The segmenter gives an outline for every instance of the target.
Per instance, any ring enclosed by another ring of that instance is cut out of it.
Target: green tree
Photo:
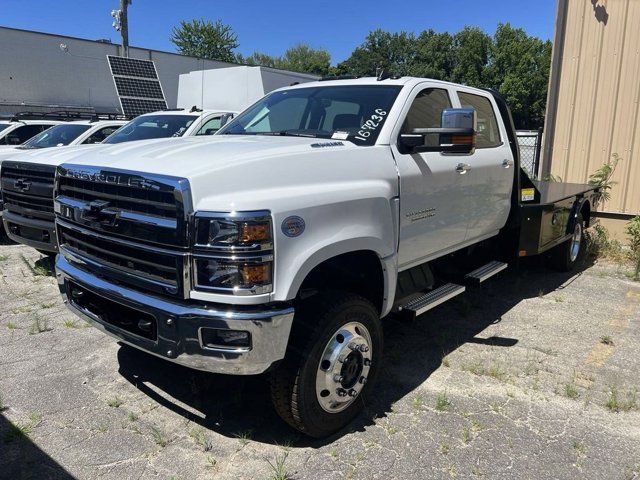
[[[415,40],[415,54],[409,71],[412,76],[431,78],[442,80],[450,80],[453,68],[453,53],[454,51],[453,36],[447,32],[443,33],[438,33],[431,29],[422,32]]]
[[[468,26],[453,36],[452,60],[451,81],[471,86],[480,87],[485,86],[484,79],[484,71],[488,61],[491,37],[478,28]]]
[[[528,36],[523,29],[513,27],[508,23],[499,25],[491,43],[489,54],[489,63],[485,71],[485,81],[487,85],[500,91],[505,97],[512,111],[516,128],[537,128],[543,125],[546,105],[547,89],[550,71],[552,45],[550,41],[544,41],[536,37]]]
[[[368,34],[363,44],[356,48],[348,59],[337,65],[335,73],[344,74],[351,74],[361,76],[375,76],[380,68],[399,75],[406,75],[410,73],[415,55],[415,38],[413,34],[405,32],[392,33],[377,29]]]
[[[202,19],[194,19],[190,21],[181,21],[179,26],[174,28],[172,33],[171,40],[176,46],[180,54],[201,58],[229,62],[234,62],[236,59],[233,50],[239,46],[237,36],[231,27],[224,24],[218,19],[214,24],[210,21]]]
[[[294,71],[322,75],[327,75],[330,69],[330,62],[331,58],[329,52],[323,49],[314,49],[307,45],[301,43],[286,50],[284,54],[280,57],[271,56],[265,53],[255,52],[249,56],[245,57],[238,55],[237,59],[239,63],[244,63],[250,65],[257,65]]]

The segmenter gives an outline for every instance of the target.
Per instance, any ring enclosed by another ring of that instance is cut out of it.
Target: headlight
[[[272,236],[271,219],[267,212],[249,212],[247,213],[221,214],[204,214],[196,217],[196,246],[230,252],[267,250],[272,248]]]
[[[238,295],[251,295],[272,292],[273,256],[270,251],[273,247],[273,239],[271,218],[268,212],[235,212],[233,213],[213,213],[197,214],[194,251],[194,276],[196,289]]]

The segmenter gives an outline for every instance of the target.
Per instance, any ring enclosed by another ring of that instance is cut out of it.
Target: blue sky
[[[546,39],[551,39],[553,34],[556,0],[394,0],[323,1],[287,0],[258,1],[250,0],[221,1],[207,0],[134,0],[130,10],[130,45],[174,52],[173,44],[169,40],[172,28],[182,19],[202,18],[214,20],[219,19],[232,26],[238,35],[240,46],[238,51],[246,55],[256,50],[277,56],[290,46],[300,42],[328,49],[334,63],[344,60],[355,47],[359,45],[370,30],[380,28],[390,31],[402,30],[419,32],[425,29],[454,32],[466,25],[478,26],[492,34],[499,22],[509,22],[515,26],[524,28],[528,33]],[[119,34],[111,26],[111,10],[118,7],[118,0],[2,0],[2,13],[0,25],[92,39],[111,38],[114,43],[119,42]]]

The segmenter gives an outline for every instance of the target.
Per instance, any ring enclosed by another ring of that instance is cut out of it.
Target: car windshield
[[[246,135],[271,135],[316,137],[351,141],[356,144],[366,146],[374,144],[401,87],[385,85],[361,85],[359,86],[324,86],[292,89],[275,92],[265,97],[249,108],[217,133],[219,134]]]
[[[55,126],[44,131],[33,137],[18,148],[23,149],[34,149],[68,145],[79,136],[90,128],[90,125],[74,124],[63,124]]]
[[[160,114],[156,115],[144,115],[136,118],[119,129],[107,138],[103,143],[112,144],[138,140],[178,137],[182,136],[186,131],[199,116],[193,115],[175,115]]]
[[[0,123],[0,131],[1,131],[8,127],[11,124],[5,123]]]

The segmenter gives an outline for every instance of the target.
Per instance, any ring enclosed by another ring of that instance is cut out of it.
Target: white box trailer
[[[227,111],[241,111],[268,93],[276,89],[296,83],[303,83],[318,80],[319,76],[308,74],[292,72],[265,67],[238,66],[234,67],[195,71],[180,75],[179,82],[177,104],[177,108],[189,108],[193,106],[200,108]]]

